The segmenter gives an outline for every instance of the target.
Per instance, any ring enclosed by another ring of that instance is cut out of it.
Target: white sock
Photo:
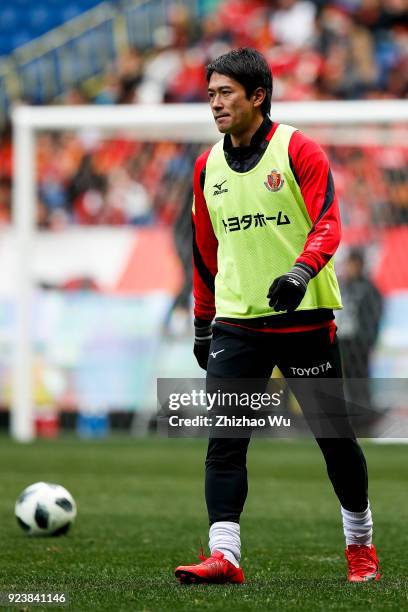
[[[343,523],[343,529],[346,540],[346,546],[353,544],[370,546],[372,542],[372,532],[373,524],[370,506],[368,503],[367,509],[363,512],[352,512],[341,507],[341,511]]]
[[[209,546],[211,553],[216,550],[222,552],[225,558],[232,563],[235,567],[239,567],[241,554],[240,530],[240,526],[238,523],[226,521],[219,521],[211,525],[209,532]]]

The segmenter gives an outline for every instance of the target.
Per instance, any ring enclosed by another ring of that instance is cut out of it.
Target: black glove
[[[275,279],[272,284],[268,293],[269,305],[276,311],[285,311],[292,312],[299,306],[306,292],[308,284],[314,273],[312,269],[305,264],[297,263],[289,272]]]
[[[194,347],[193,351],[198,363],[200,367],[206,370],[209,356],[210,346],[212,338],[212,334],[211,321],[207,321],[199,319],[195,319],[194,322],[195,332]]]

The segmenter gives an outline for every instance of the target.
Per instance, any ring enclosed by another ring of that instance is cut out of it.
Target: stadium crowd
[[[192,21],[186,9],[175,6],[169,12],[168,23],[155,32],[155,46],[146,50],[132,48],[124,51],[97,84],[85,84],[67,93],[58,103],[133,104],[206,101],[207,96],[203,66],[211,59],[236,46],[255,46],[268,57],[274,76],[274,100],[295,100],[405,98],[408,93],[408,13],[405,0],[346,0],[328,3],[317,0],[223,0],[200,22]],[[190,183],[193,161],[199,151],[198,146],[167,143],[145,145],[116,134],[108,140],[96,132],[85,130],[79,134],[63,133],[43,134],[38,138],[37,161],[39,179],[38,222],[41,227],[59,229],[69,223],[120,225],[124,224],[173,223],[184,200],[190,197]],[[408,219],[408,148],[387,147],[387,154],[375,147],[332,146],[329,151],[335,180],[342,206],[345,225],[355,229],[355,240],[369,238],[370,226],[407,223]],[[4,131],[0,143],[0,223],[9,223],[11,214],[11,147],[9,135]]]

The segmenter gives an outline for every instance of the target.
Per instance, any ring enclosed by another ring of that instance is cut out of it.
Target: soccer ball
[[[43,482],[37,482],[24,489],[17,500],[15,507],[15,513],[18,523],[25,532],[30,535],[61,535],[67,533],[77,513],[75,501],[69,492],[61,485]]]

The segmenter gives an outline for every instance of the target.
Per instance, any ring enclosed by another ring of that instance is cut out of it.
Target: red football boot
[[[377,581],[380,579],[379,564],[376,552],[375,546],[357,545],[352,544],[347,546],[345,553],[348,563],[348,580],[351,582],[365,582],[373,580]]]
[[[236,568],[231,562],[224,558],[224,553],[215,550],[208,559],[202,555],[198,557],[203,561],[198,564],[177,567],[174,574],[181,584],[207,584],[212,583],[216,584],[235,583],[242,584],[244,581],[244,575],[241,568]]]

